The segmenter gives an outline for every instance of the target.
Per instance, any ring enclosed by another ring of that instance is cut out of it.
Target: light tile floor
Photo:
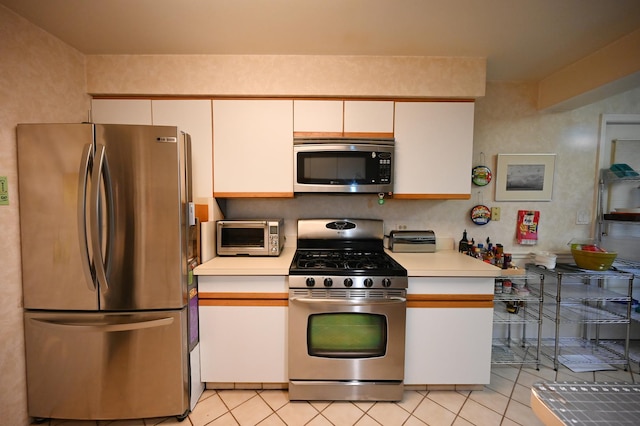
[[[286,390],[206,390],[193,411],[182,423],[173,418],[140,419],[117,421],[71,421],[51,420],[48,426],[138,426],[159,425],[163,426],[246,425],[274,426],[279,425],[337,426],[352,425],[364,426],[423,425],[486,426],[499,425],[510,426],[514,425],[533,426],[542,425],[530,408],[530,389],[532,384],[539,381],[587,381],[640,383],[639,365],[635,362],[629,371],[620,370],[582,373],[575,373],[561,365],[556,373],[551,363],[543,359],[539,371],[533,366],[493,366],[491,373],[491,381],[483,390],[465,391],[406,391],[403,400],[397,403],[367,402],[289,402]]]

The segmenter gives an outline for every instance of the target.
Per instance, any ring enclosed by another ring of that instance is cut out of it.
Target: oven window
[[[323,313],[310,315],[308,320],[307,339],[308,353],[312,356],[335,358],[349,358],[380,357],[385,355],[387,342],[387,323],[385,315],[365,313]]]

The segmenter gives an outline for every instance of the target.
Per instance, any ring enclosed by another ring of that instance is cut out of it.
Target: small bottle
[[[490,264],[495,264],[495,259],[493,247],[491,250],[487,250],[484,256],[484,261]]]
[[[495,265],[501,268],[503,264],[503,248],[502,244],[498,243],[497,243],[495,247]]]
[[[513,256],[509,253],[505,253],[504,252],[502,269],[509,269],[511,265],[512,257]]]
[[[467,237],[467,233],[466,228],[463,232],[463,234],[462,238],[459,243],[459,252],[461,253],[465,253],[468,251],[468,247],[469,243]]]

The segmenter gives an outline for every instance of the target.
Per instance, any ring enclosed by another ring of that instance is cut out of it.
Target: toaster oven
[[[217,221],[217,237],[216,248],[218,256],[279,256],[283,250],[285,241],[283,219],[258,219],[254,220],[221,220]]]

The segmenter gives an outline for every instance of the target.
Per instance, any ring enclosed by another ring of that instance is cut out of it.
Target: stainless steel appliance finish
[[[294,192],[369,193],[393,193],[394,169],[394,149],[395,141],[391,139],[310,139],[300,138],[294,140]]]
[[[279,256],[283,250],[285,242],[284,229],[284,219],[227,220],[218,220],[216,224],[217,232],[217,254],[221,256]]]
[[[430,253],[436,251],[436,240],[434,232],[430,230],[394,230],[390,232],[389,239],[389,248],[394,252],[415,252]]]
[[[43,418],[97,419],[142,418],[181,414],[188,409],[188,377],[184,333],[187,321],[186,308],[177,310],[130,313],[71,313],[28,311],[25,315],[27,378],[30,416]]]
[[[197,283],[191,271],[197,260],[194,228],[198,224],[191,214],[190,138],[175,127],[78,124],[26,124],[18,126],[18,161],[27,365],[28,413],[35,418],[111,419],[169,416],[184,417],[189,411],[189,346],[194,346],[198,330],[189,329],[188,303],[197,293]]]
[[[366,400],[391,401],[403,399],[405,341],[407,271],[384,252],[382,245],[383,228],[381,220],[322,219],[318,220],[299,220],[298,225],[298,247],[289,271],[289,399],[294,400]]]

